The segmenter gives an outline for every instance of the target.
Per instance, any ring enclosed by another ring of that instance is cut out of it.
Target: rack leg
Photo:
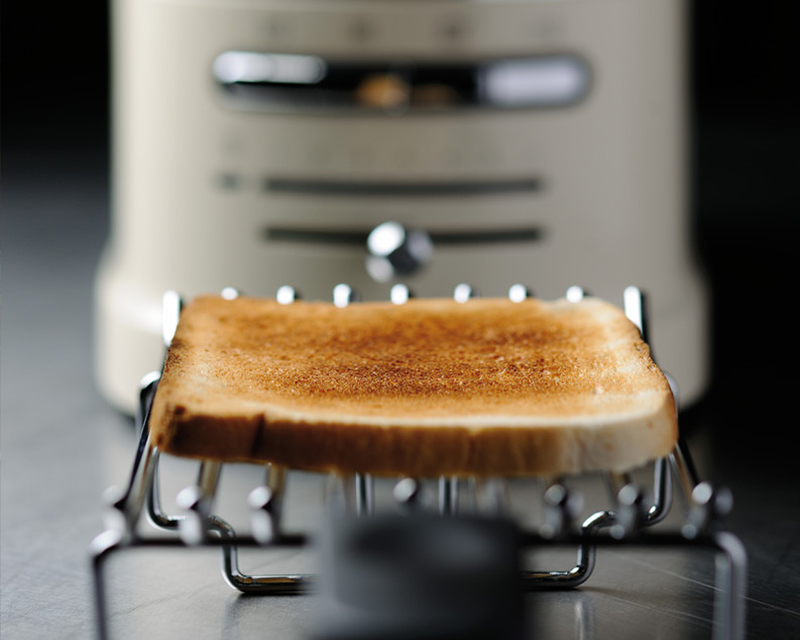
[[[523,577],[525,588],[532,591],[539,590],[572,589],[579,586],[588,580],[594,570],[596,561],[596,547],[588,540],[579,543],[576,565],[571,569],[564,571],[532,572],[524,572]],[[616,513],[609,511],[601,511],[589,517],[582,526],[582,535],[587,538],[597,533],[600,529],[613,526],[616,522]]]
[[[147,501],[146,505],[148,520],[157,528],[167,531],[176,531],[183,517],[182,515],[171,515],[164,512],[161,506],[160,491],[159,468],[159,464],[160,453],[156,451],[153,458],[154,470],[153,482],[147,496]]]
[[[746,551],[740,540],[732,534],[725,532],[721,532],[714,535],[714,540],[720,551],[716,558],[717,586],[715,610],[714,640],[744,640],[745,634],[745,608],[747,561]]]
[[[98,640],[109,640],[107,595],[105,585],[104,565],[107,558],[123,544],[123,538],[119,531],[109,530],[95,537],[91,545],[94,596],[95,622],[96,636]]]
[[[154,463],[156,456],[156,450],[150,443],[149,433],[143,429],[139,448],[131,475],[129,485],[124,495],[112,504],[113,525],[93,540],[90,547],[92,569],[97,636],[99,640],[105,640],[109,637],[108,626],[108,611],[104,567],[105,561],[111,554],[127,545],[136,544],[136,528],[145,498],[151,487],[154,471]]]
[[[655,462],[653,487],[654,491],[654,501],[647,513],[647,525],[653,525],[659,523],[666,517],[671,509],[673,502],[673,497],[672,476],[668,458],[660,458]]]

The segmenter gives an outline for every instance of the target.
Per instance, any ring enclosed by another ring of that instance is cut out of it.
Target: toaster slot
[[[227,103],[232,108],[251,111],[304,113],[324,115],[339,113],[396,115],[408,112],[450,112],[465,109],[500,109],[561,107],[577,103],[585,97],[590,87],[590,69],[585,59],[575,54],[551,54],[534,56],[440,62],[399,60],[379,61],[341,60],[326,59],[320,56],[246,51],[228,51],[218,55],[213,64],[213,76]]]
[[[426,232],[434,246],[478,245],[482,244],[535,242],[541,240],[543,232],[540,226],[500,229],[463,230],[454,231],[432,230]],[[263,236],[265,240],[272,242],[285,242],[315,244],[348,245],[366,248],[368,238],[372,230],[344,229],[310,229],[295,227],[268,226],[264,229]]]
[[[535,177],[487,180],[406,182],[330,180],[270,177],[264,180],[263,189],[273,193],[330,196],[422,197],[443,196],[488,195],[514,193],[529,193],[541,191],[542,181]]]

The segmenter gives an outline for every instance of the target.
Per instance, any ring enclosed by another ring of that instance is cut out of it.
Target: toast
[[[444,299],[412,300],[405,304],[360,303],[341,308],[322,302],[296,302],[287,306],[267,299],[200,296],[185,306],[171,345],[151,411],[150,428],[157,448],[171,454],[203,459],[281,464],[297,469],[427,477],[442,475],[550,476],[599,470],[626,471],[671,452],[677,437],[677,413],[668,381],[652,360],[638,330],[617,307],[598,299],[512,302],[505,299],[473,299],[464,304]]]

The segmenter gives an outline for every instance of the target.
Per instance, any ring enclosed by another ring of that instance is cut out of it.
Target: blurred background
[[[73,466],[96,452],[97,444],[70,438],[71,427],[79,423],[96,434],[120,421],[101,401],[92,377],[92,283],[101,249],[109,231],[109,66],[108,5],[97,0],[76,3],[5,2],[2,8],[2,146],[0,183],[2,280],[2,484],[4,583],[3,611],[4,631],[33,632],[38,613],[31,605],[47,606],[51,622],[76,615],[67,593],[14,597],[14,579],[31,568],[47,572],[61,555],[70,559],[57,574],[65,583],[84,585],[85,546],[100,526],[98,497],[108,479],[108,469],[72,474]],[[800,199],[796,185],[800,139],[798,120],[796,33],[800,15],[797,3],[702,0],[690,3],[692,166],[691,215],[694,240],[711,285],[712,333],[711,390],[683,418],[682,427],[695,436],[701,459],[708,446],[714,452],[702,468],[733,489],[739,506],[730,525],[752,549],[752,637],[780,637],[763,630],[777,614],[785,630],[797,630],[800,523],[797,503],[796,449],[789,441],[797,423],[794,399],[798,381],[799,341],[791,332],[796,284]],[[57,542],[41,533],[51,512],[55,522],[68,522],[67,508],[80,515],[74,528],[59,525]],[[47,457],[46,469],[34,462],[39,455],[69,457],[69,464]],[[54,491],[68,475],[79,485]],[[62,637],[86,637],[84,624]],[[125,473],[125,457],[116,472]]]
[[[775,314],[786,309],[796,272],[794,253],[799,203],[795,181],[798,128],[798,99],[792,90],[796,74],[793,36],[800,10],[791,3],[769,2],[754,10],[744,3],[709,0],[690,3],[691,140],[692,148],[691,217],[695,241],[712,286],[713,339],[713,381],[746,380],[749,388],[764,382],[780,385],[796,377],[797,341],[784,339],[781,330],[785,320]],[[2,134],[3,266],[5,279],[14,279],[17,258],[36,262],[29,269],[57,270],[61,252],[69,252],[71,235],[92,239],[81,251],[98,250],[107,233],[109,194],[109,45],[108,4],[95,0],[74,6],[51,2],[44,11],[27,3],[7,3],[3,8],[3,129]],[[753,376],[752,348],[768,334],[779,343],[758,355],[759,376]],[[31,234],[42,254],[22,256],[16,254],[24,239],[18,234]],[[91,205],[66,214],[76,197],[91,192]],[[54,199],[64,204],[56,210],[43,206]],[[27,198],[23,204],[14,199],[24,192]]]

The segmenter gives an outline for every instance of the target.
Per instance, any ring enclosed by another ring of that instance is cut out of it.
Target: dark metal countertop
[[[101,494],[109,485],[125,483],[135,448],[133,425],[103,402],[92,382],[92,277],[107,229],[108,184],[105,154],[72,148],[68,156],[20,146],[4,156],[2,279],[2,480],[0,490],[2,638],[88,638],[93,632],[89,543],[103,528]],[[747,638],[800,638],[800,505],[796,445],[791,439],[796,426],[797,345],[788,341],[785,286],[797,270],[792,265],[788,235],[759,227],[757,235],[731,226],[720,232],[712,226],[701,229],[714,291],[716,361],[714,384],[705,400],[682,416],[682,425],[702,477],[733,489],[736,505],[725,527],[740,537],[748,550]],[[578,591],[529,595],[531,638],[707,638],[711,636],[714,568],[709,556],[681,551],[646,553],[610,548],[599,553],[596,574]],[[241,638],[263,636],[305,639],[315,623],[315,596],[253,598],[239,596],[222,581],[215,552],[146,551],[116,560],[110,574],[112,625],[117,637]],[[290,523],[312,529],[318,524],[321,484],[317,476],[298,474],[290,479]],[[315,568],[314,553],[294,551],[243,559],[254,569],[285,566],[291,571]],[[254,469],[225,470],[225,486],[251,488]],[[189,473],[177,461],[169,472],[178,484]],[[525,488],[516,497],[525,504]]]
[[[43,638],[82,639],[94,637],[89,544],[104,527],[101,494],[108,486],[125,483],[137,443],[131,421],[104,404],[92,380],[92,279],[108,228],[108,7],[106,0],[75,3],[6,3],[3,70],[2,227],[2,304],[0,310],[0,634],[4,640]],[[787,3],[754,12],[742,2],[691,2],[694,139],[692,162],[696,240],[713,289],[713,384],[706,398],[680,418],[701,477],[731,487],[736,505],[725,526],[742,540],[748,552],[747,638],[768,640],[800,638],[800,476],[796,443],[799,342],[793,335],[791,303],[796,287],[800,199],[796,186],[798,105],[792,80],[797,5]],[[600,549],[595,573],[584,587],[566,592],[532,594],[526,598],[530,638],[687,639],[711,637],[715,569],[708,554],[680,551],[644,553],[623,549]],[[316,597],[241,597],[221,580],[217,552],[139,551],[115,558],[109,568],[111,625],[115,638],[273,638],[306,640],[316,624]],[[309,530],[319,526],[320,479],[295,473],[289,480],[288,525]],[[286,551],[275,554],[242,554],[242,568],[254,572],[314,570],[314,552]],[[222,485],[225,495],[242,496],[260,476],[253,467],[225,468]],[[163,468],[167,497],[194,479],[194,469],[174,460]],[[562,568],[575,558],[572,553],[536,558],[537,568]],[[522,514],[530,507],[529,487],[513,485],[513,499]],[[674,518],[681,521],[682,504],[676,501]],[[587,499],[598,485],[586,483]]]

